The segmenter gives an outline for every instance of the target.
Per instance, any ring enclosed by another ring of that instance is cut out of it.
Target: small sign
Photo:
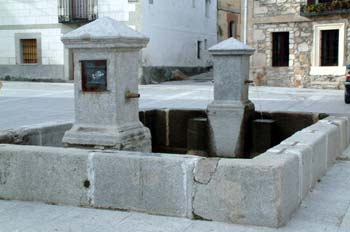
[[[90,60],[86,61],[81,61],[82,69],[82,90],[85,91],[95,92],[106,91],[107,89],[107,61],[105,60]]]

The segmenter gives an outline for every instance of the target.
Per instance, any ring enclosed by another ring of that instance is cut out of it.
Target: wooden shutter
[[[22,50],[22,59],[23,63],[28,64],[34,64],[38,62],[37,53],[37,40],[35,39],[23,39],[21,40]]]

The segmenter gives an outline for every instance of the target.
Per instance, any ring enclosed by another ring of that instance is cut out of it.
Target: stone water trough
[[[321,116],[317,114],[294,114],[279,112],[262,112],[263,117],[270,120],[267,127],[258,127],[261,114],[254,111],[254,106],[248,99],[249,56],[254,51],[233,38],[211,48],[214,60],[215,98],[206,111],[166,109],[138,111],[138,88],[137,83],[139,50],[147,44],[148,39],[120,23],[108,18],[101,18],[64,36],[62,40],[74,52],[75,98],[76,121],[36,125],[0,132],[0,199],[44,202],[50,204],[57,204],[118,210],[130,210],[152,214],[262,226],[277,227],[285,225],[307,195],[350,143],[350,118],[338,116]],[[258,152],[254,138],[273,138],[262,152]],[[200,123],[193,127],[193,120]]]

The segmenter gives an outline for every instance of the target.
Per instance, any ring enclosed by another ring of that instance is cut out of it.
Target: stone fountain
[[[74,56],[75,106],[75,122],[73,128],[66,132],[62,142],[69,146],[80,146],[100,148],[109,148],[121,150],[146,151],[151,152],[151,136],[149,130],[139,121],[138,88],[139,64],[140,50],[146,46],[149,39],[125,25],[110,18],[102,18],[64,35],[62,40],[66,48],[72,49]]]

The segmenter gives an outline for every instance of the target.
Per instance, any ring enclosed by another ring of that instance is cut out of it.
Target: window
[[[197,59],[201,59],[201,50],[202,42],[201,41],[197,41]]]
[[[96,19],[97,18],[98,4],[97,0],[58,0],[58,18],[60,23],[72,23],[81,22],[83,23],[92,21]]]
[[[210,13],[209,15],[210,7],[211,0],[205,0],[205,15],[208,19],[210,15]]]
[[[236,26],[234,21],[230,21],[229,26],[229,34],[228,32],[229,37],[236,37]]]
[[[277,67],[284,67],[289,66],[289,32],[276,32],[272,34],[273,39],[272,52],[272,66]]]
[[[25,64],[34,64],[38,63],[37,44],[37,40],[35,39],[21,39],[20,41],[22,57],[22,63]]]
[[[345,75],[346,68],[345,65],[345,27],[347,20],[343,20],[345,21],[337,23],[322,24],[314,23],[314,30],[311,61],[312,65],[310,71],[310,75]]]
[[[321,33],[321,66],[338,66],[339,60],[339,30],[322,30]]]

